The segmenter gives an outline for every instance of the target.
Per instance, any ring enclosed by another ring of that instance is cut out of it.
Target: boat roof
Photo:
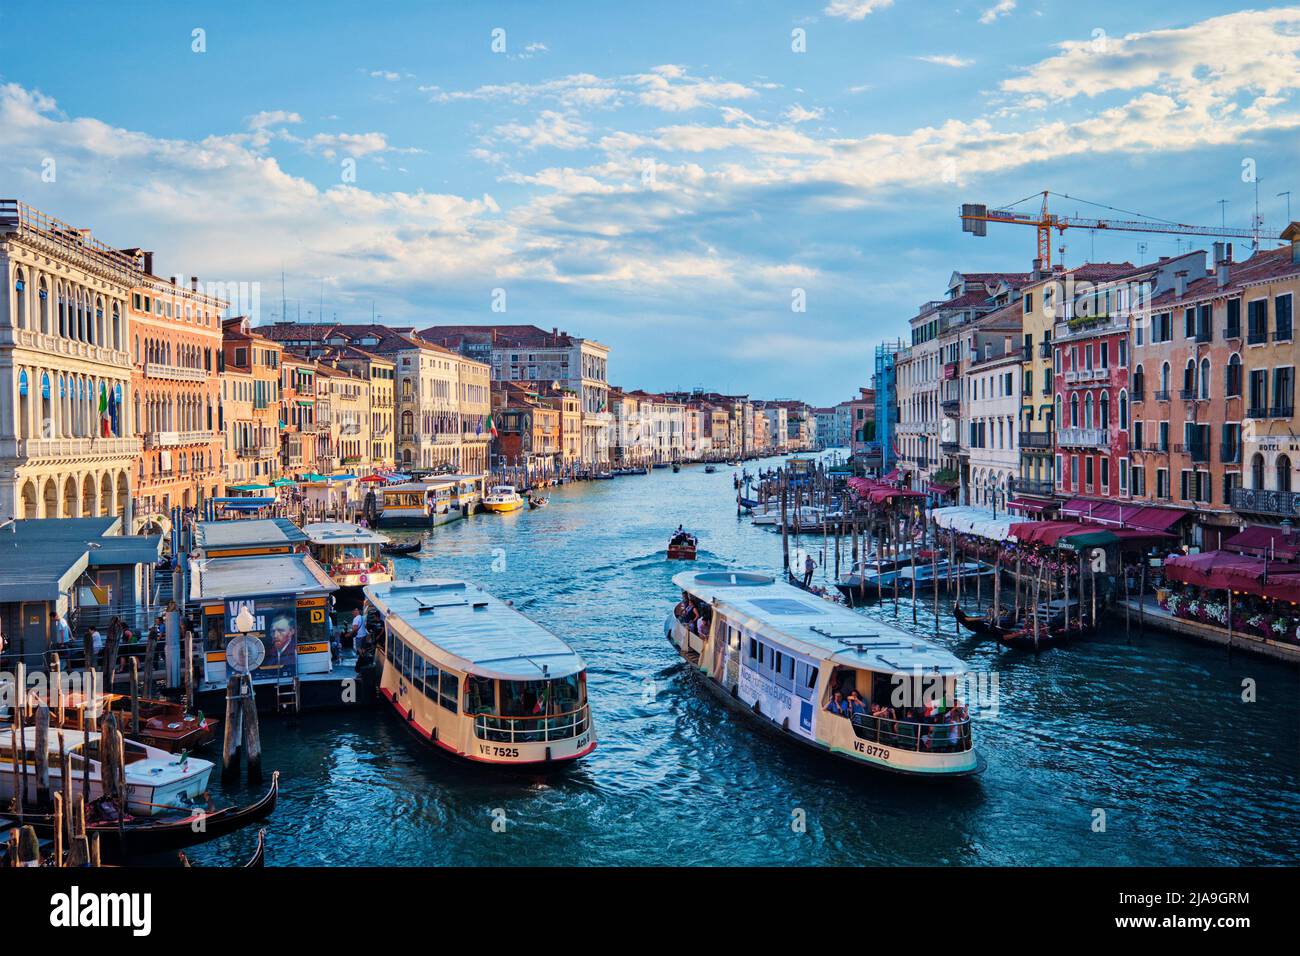
[[[307,535],[288,518],[266,518],[260,519],[210,521],[196,522],[194,534],[195,545],[199,550],[264,545],[298,544],[307,540]]]
[[[309,554],[296,554],[217,558],[191,562],[191,578],[190,599],[197,601],[280,595],[316,596],[337,590],[337,586]]]
[[[961,674],[968,670],[963,662],[945,649],[886,624],[869,619],[841,605],[829,602],[764,573],[745,571],[687,571],[673,577],[675,586],[708,603],[722,607],[728,619],[757,633],[778,639],[789,648],[812,657],[850,667],[886,673],[919,674]]]
[[[316,545],[381,544],[388,543],[391,539],[386,536],[352,523],[342,522],[318,522],[306,524],[303,528],[310,542]]]
[[[558,636],[478,586],[468,582],[448,579],[428,579],[416,582],[388,582],[365,587],[366,596],[402,637],[418,637],[456,660],[457,665],[468,672],[497,679],[533,680],[545,677],[560,678],[584,671],[584,661]]]
[[[418,480],[385,486],[379,490],[385,493],[392,492],[408,492],[417,491],[422,492],[437,489],[454,487],[457,483],[454,479],[444,478],[433,480]]]

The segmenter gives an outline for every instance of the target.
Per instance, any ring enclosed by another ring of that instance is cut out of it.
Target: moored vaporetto
[[[377,657],[382,666],[380,693],[416,735],[446,753],[479,763],[537,768],[562,766],[593,751],[597,742],[588,700],[585,662],[559,637],[478,586],[464,581],[439,579],[414,582],[392,582],[366,587],[365,594],[384,620],[384,634]]]
[[[761,573],[742,571],[706,571],[681,573],[672,578],[684,597],[665,621],[665,634],[710,687],[733,705],[795,742],[861,764],[923,777],[956,777],[980,772],[984,765],[973,744],[970,718],[957,690],[966,666],[950,652]]]

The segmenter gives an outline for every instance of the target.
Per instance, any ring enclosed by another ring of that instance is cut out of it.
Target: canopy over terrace
[[[1229,551],[1261,557],[1267,557],[1273,560],[1294,561],[1300,553],[1300,536],[1293,529],[1252,525],[1223,543],[1223,548]]]
[[[970,534],[996,541],[1004,541],[1009,539],[1012,519],[1005,517],[994,517],[991,512],[976,508],[964,506],[955,506],[931,510],[931,515],[938,527],[964,534]]]
[[[897,488],[876,480],[857,477],[848,480],[847,484],[852,492],[861,500],[876,504],[883,504],[899,498],[913,498],[922,499],[926,498],[926,494],[922,492]]]
[[[1032,521],[1028,522],[1016,522],[1011,525],[1009,538],[1022,544],[1078,550],[1087,547],[1103,547],[1113,544],[1135,544],[1167,539],[1172,537],[1165,532],[1135,528],[1110,527],[1094,522],[1054,521]]]
[[[1215,551],[1201,554],[1170,557],[1165,563],[1165,575],[1168,580],[1209,589],[1241,591],[1268,599],[1300,602],[1300,571],[1293,566],[1272,562],[1263,558]]]
[[[1068,501],[1061,509],[1061,516],[1073,517],[1110,527],[1167,533],[1177,522],[1190,514],[1188,510],[1129,505],[1075,498]]]

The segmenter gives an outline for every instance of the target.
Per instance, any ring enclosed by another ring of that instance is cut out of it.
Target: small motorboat
[[[709,474],[716,473],[718,469],[715,465],[709,464],[705,466],[704,472]]]
[[[401,543],[391,542],[380,546],[380,549],[383,554],[394,556],[409,556],[415,554],[421,550],[423,544],[422,540],[408,543]]]
[[[679,473],[682,467],[677,463],[672,463],[672,469],[673,473]]]
[[[546,507],[549,503],[549,497],[529,496],[528,503],[530,510],[536,510]]]
[[[656,462],[651,466],[655,469],[661,469],[669,467],[668,462]]]
[[[141,699],[139,703],[140,731],[132,736],[142,743],[170,753],[192,752],[213,741],[219,722],[201,714],[188,714],[182,704],[165,700]],[[131,709],[129,695],[110,695],[110,707],[117,715],[124,729],[131,726]]]
[[[697,540],[695,536],[687,532],[682,531],[675,534],[668,545],[667,554],[668,560],[695,560],[697,551]]]

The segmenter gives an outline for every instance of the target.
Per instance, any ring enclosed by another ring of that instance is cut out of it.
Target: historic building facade
[[[146,268],[143,258],[112,249],[88,234],[14,200],[0,201],[0,388],[5,412],[0,416],[0,518],[65,517],[119,515],[130,525],[136,465],[142,447],[132,419],[134,404],[128,311],[131,290],[142,283]]]

